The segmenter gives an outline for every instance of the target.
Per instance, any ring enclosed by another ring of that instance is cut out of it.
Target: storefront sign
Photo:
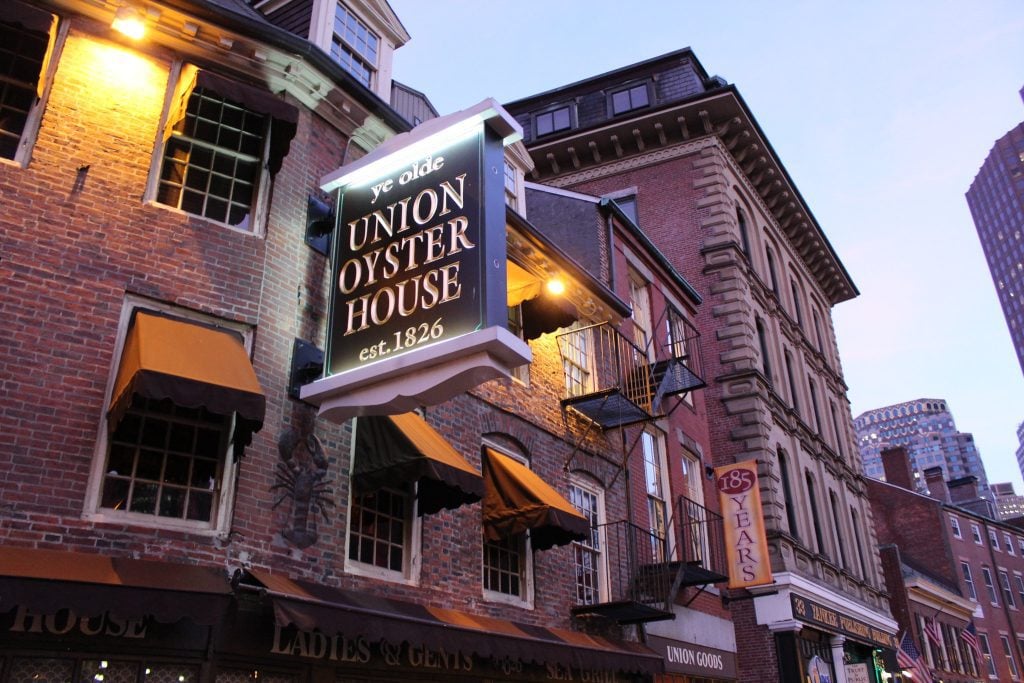
[[[390,356],[395,356],[499,322],[488,318],[485,298],[489,289],[504,289],[503,269],[488,268],[484,262],[489,239],[504,244],[504,220],[489,232],[484,223],[484,185],[489,180],[482,168],[485,144],[501,146],[501,141],[487,136],[482,122],[468,136],[436,147],[402,165],[340,189],[340,211],[333,268],[333,297],[328,355],[328,374],[334,374]],[[498,184],[504,176],[492,179]]]
[[[825,630],[851,637],[861,642],[876,646],[894,649],[898,648],[899,644],[894,634],[881,630],[855,618],[819,604],[804,597],[793,594],[791,600],[793,613],[796,618],[807,623],[821,627]]]
[[[773,583],[762,512],[762,507],[757,477],[756,462],[749,461],[716,468],[715,474],[724,526],[730,588],[742,588]]]
[[[736,654],[732,652],[711,647],[652,635],[647,635],[648,646],[663,654],[666,672],[690,675],[716,679],[736,679]]]
[[[871,679],[867,663],[856,663],[854,664],[845,664],[845,670],[847,683],[871,683]]]
[[[522,135],[517,123],[492,99],[469,109],[426,122],[413,130],[388,140],[377,149],[323,178],[321,189],[335,194],[337,218],[334,230],[329,315],[324,377],[301,388],[301,398],[320,407],[322,415],[341,421],[353,416],[402,413],[424,405],[433,405],[491,379],[510,376],[511,370],[531,360],[529,345],[507,330],[507,245],[504,194],[504,146]]]

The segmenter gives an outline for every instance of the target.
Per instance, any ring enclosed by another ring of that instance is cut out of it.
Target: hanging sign
[[[724,527],[730,588],[742,588],[773,583],[768,551],[755,460],[715,468],[715,475]]]

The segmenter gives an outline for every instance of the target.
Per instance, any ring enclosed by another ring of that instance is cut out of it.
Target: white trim
[[[484,588],[484,575],[485,569],[484,556],[487,540],[481,528],[480,565],[480,581],[481,595],[485,601],[506,604],[526,609],[533,610],[535,606],[534,560],[529,531],[519,535],[522,546],[522,560],[523,564],[522,581],[522,595],[515,596]],[[530,463],[524,455],[502,447],[489,439],[483,439],[483,445],[512,459],[530,469]]]
[[[824,587],[792,572],[782,572],[774,574],[774,584],[761,588],[776,591],[770,594],[756,595],[754,599],[755,613],[757,624],[768,626],[770,630],[792,630],[786,627],[795,623],[801,626],[815,626],[798,621],[792,611],[790,596],[794,593],[808,598],[844,614],[854,617],[880,630],[895,634],[899,632],[899,624],[889,616],[845,597],[835,589]],[[759,589],[751,589],[753,593]]]

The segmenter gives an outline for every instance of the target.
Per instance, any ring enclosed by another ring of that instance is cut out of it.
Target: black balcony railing
[[[705,386],[701,374],[698,331],[680,316],[668,315],[668,343],[657,349],[641,348],[609,323],[602,323],[563,332],[557,338],[564,371],[566,395],[562,402],[605,429],[613,428],[651,420],[661,412],[661,402],[664,397],[682,394]]]
[[[577,564],[577,602],[582,603],[573,608],[573,614],[579,616],[602,616],[621,623],[639,623],[673,618],[672,606],[682,587],[712,584],[726,580],[722,520],[721,516],[684,497],[680,497],[671,526],[672,533],[667,539],[647,529],[626,521],[614,522],[598,526],[595,546],[586,548],[586,565]]]

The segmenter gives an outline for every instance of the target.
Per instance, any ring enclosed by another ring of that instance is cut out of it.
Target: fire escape
[[[607,523],[594,528],[590,540],[575,547],[577,604],[572,613],[579,617],[600,616],[622,623],[638,623],[674,618],[672,608],[683,587],[705,586],[727,580],[722,517],[682,495],[675,502],[663,534],[625,520]],[[669,330],[667,344],[658,350],[641,348],[608,322],[570,330],[557,335],[565,376],[566,394],[562,407],[579,415],[587,425],[565,467],[570,465],[581,445],[594,430],[609,431],[656,420],[671,413],[692,391],[703,387],[697,330],[676,312],[668,308],[657,325]],[[637,442],[628,448],[624,445],[622,469]]]

